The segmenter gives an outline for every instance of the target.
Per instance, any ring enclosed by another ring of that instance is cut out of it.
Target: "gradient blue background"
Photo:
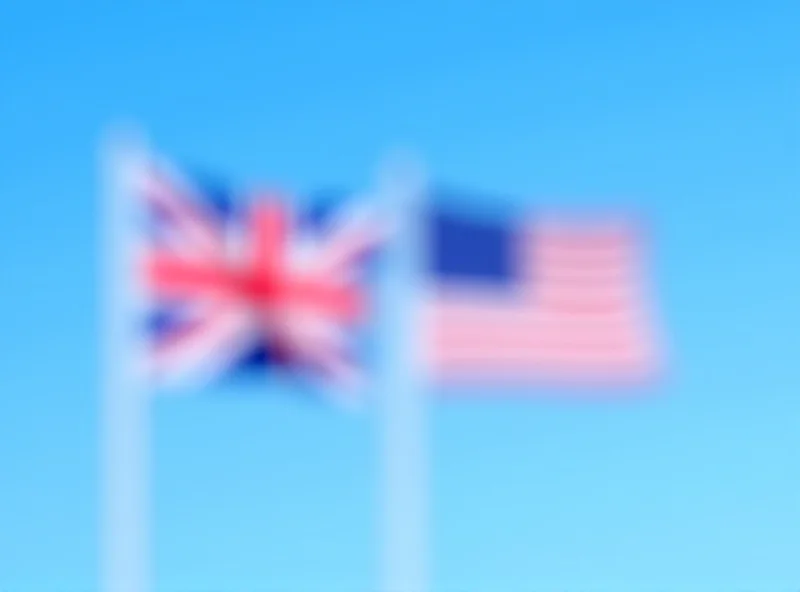
[[[435,405],[432,418],[433,590],[439,592],[629,591],[788,591],[800,588],[800,287],[797,258],[800,248],[800,85],[800,9],[795,2],[681,2],[349,2],[190,3],[95,6],[26,3],[0,8],[0,319],[0,588],[5,592],[78,592],[98,589],[98,220],[97,140],[106,126],[122,117],[141,123],[160,150],[194,162],[209,163],[241,181],[269,180],[299,192],[327,183],[365,187],[386,150],[398,144],[416,149],[436,176],[466,187],[520,197],[520,203],[634,205],[653,217],[660,305],[673,352],[672,376],[651,398],[632,403],[596,404],[473,401]],[[254,396],[227,402],[219,397],[159,400],[155,405],[155,560],[158,591],[366,592],[377,589],[377,427],[370,414],[351,417],[286,397]]]

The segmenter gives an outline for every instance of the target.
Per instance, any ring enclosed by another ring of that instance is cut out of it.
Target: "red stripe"
[[[488,351],[496,347],[521,348],[530,348],[551,346],[556,347],[574,347],[575,349],[625,346],[639,341],[641,330],[633,325],[619,327],[612,330],[604,331],[570,330],[572,331],[555,330],[540,326],[533,325],[514,331],[504,327],[494,327],[468,328],[431,335],[432,342],[439,344],[446,344],[453,349],[473,348],[478,347]]]
[[[253,269],[255,273],[266,274],[281,274],[286,261],[286,249],[288,241],[288,232],[286,214],[276,199],[265,206],[258,206],[254,209],[252,217],[253,228],[252,232],[253,240]]]
[[[243,293],[246,288],[246,276],[242,273],[238,273],[226,264],[193,261],[158,251],[145,257],[142,271],[149,288],[157,295],[167,297],[193,297],[212,294],[218,296],[232,296]]]
[[[161,297],[186,297],[209,296],[234,298],[257,304],[308,308],[349,322],[364,318],[366,314],[366,303],[363,292],[352,284],[340,285],[314,278],[301,278],[289,280],[237,270],[228,264],[208,263],[188,260],[165,253],[148,254],[143,261],[143,272],[150,289]]]
[[[623,343],[577,347],[573,344],[544,343],[540,344],[531,343],[518,345],[512,344],[490,344],[474,343],[472,348],[466,344],[455,345],[428,352],[431,358],[440,363],[456,361],[466,361],[477,362],[479,366],[484,364],[491,365],[501,361],[512,361],[528,364],[535,364],[555,360],[572,361],[583,363],[610,363],[616,361],[634,360],[649,357],[652,353],[652,348],[639,341],[633,341],[628,343]]]
[[[306,307],[331,315],[342,321],[350,322],[364,318],[366,314],[366,300],[362,291],[353,285],[338,285],[322,281],[310,279],[304,280],[300,279],[284,287],[280,295],[282,301],[301,308]]]

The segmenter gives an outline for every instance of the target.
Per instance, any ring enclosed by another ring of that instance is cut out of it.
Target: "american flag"
[[[210,379],[245,369],[273,367],[300,372],[330,382],[351,384],[361,376],[356,352],[358,331],[368,315],[367,301],[363,278],[366,258],[382,240],[374,220],[363,207],[341,208],[322,216],[296,216],[287,197],[274,193],[257,193],[252,200],[236,202],[230,193],[178,172],[173,167],[160,163],[151,166],[140,176],[137,191],[144,209],[144,239],[140,253],[140,286],[146,309],[147,369],[151,377],[168,382],[175,379]]]
[[[544,214],[507,220],[490,221],[439,211],[430,224],[429,244],[431,280],[427,285],[424,309],[423,360],[434,377],[443,382],[546,384],[613,385],[652,378],[660,365],[660,352],[650,305],[646,274],[645,245],[640,227],[632,221]]]

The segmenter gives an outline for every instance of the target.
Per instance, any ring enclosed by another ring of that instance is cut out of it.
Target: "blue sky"
[[[796,254],[800,251],[800,150],[798,6],[790,2],[619,2],[263,3],[70,7],[46,2],[0,8],[0,194],[3,198],[0,305],[0,588],[13,592],[76,592],[98,588],[98,294],[97,139],[107,125],[122,118],[139,122],[161,150],[185,160],[208,164],[240,181],[267,180],[300,192],[327,184],[364,187],[388,148],[413,147],[437,178],[491,194],[511,205],[576,204],[635,206],[653,219],[660,306],[674,356],[670,380],[649,398],[632,403],[596,404],[478,400],[433,405],[432,414],[433,592],[792,590],[800,585],[800,351]],[[286,397],[257,396],[225,402],[224,397],[165,399],[155,402],[155,561],[158,592],[210,590],[298,592],[375,590],[377,580],[377,426],[370,415],[350,417]]]

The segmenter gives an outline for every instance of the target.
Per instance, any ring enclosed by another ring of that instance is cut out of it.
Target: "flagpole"
[[[102,334],[101,473],[101,591],[106,592],[149,592],[150,576],[148,540],[149,522],[148,478],[149,434],[148,402],[135,368],[137,340],[131,326],[136,313],[136,300],[133,288],[132,249],[130,228],[133,220],[132,182],[145,152],[136,132],[119,130],[108,136],[101,146],[102,193],[103,275],[104,280]]]
[[[422,236],[419,232],[424,195],[423,175],[419,166],[411,158],[395,157],[382,171],[379,188],[380,199],[388,211],[394,232],[387,248],[387,273],[383,274],[381,299],[384,346],[380,383],[381,403],[381,441],[383,513],[382,528],[383,546],[381,592],[428,592],[427,474],[426,403],[425,391],[418,353],[419,329]]]

